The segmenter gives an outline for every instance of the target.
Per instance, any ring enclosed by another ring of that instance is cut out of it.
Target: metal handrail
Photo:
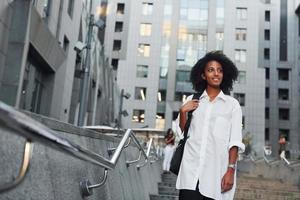
[[[7,191],[13,188],[23,181],[23,180],[25,176],[28,171],[28,169],[30,161],[32,150],[32,146],[33,146],[31,142],[30,141],[26,141],[24,147],[24,153],[23,158],[22,165],[20,169],[19,173],[16,179],[11,182],[2,184],[0,186],[0,193],[6,191]]]
[[[83,196],[88,196],[92,194],[92,189],[100,186],[104,184],[107,177],[107,171],[114,169],[119,159],[121,153],[125,146],[127,146],[126,142],[129,138],[133,141],[140,151],[146,160],[148,160],[149,153],[146,154],[144,150],[132,131],[131,128],[127,130],[124,135],[110,160],[98,154],[80,146],[64,138],[57,136],[53,130],[42,124],[36,121],[24,114],[16,110],[12,107],[0,102],[0,123],[4,125],[7,128],[14,130],[14,133],[22,136],[33,142],[36,141],[56,149],[62,152],[67,153],[79,159],[84,160],[101,167],[105,168],[104,177],[102,182],[98,184],[91,185],[88,180],[83,181],[79,184],[83,187],[81,187],[81,191]],[[21,180],[24,178],[26,173],[22,173]],[[4,187],[0,186],[0,191],[4,191]],[[16,186],[20,181],[18,183],[12,185]],[[29,158],[28,165],[29,165],[30,160]],[[5,184],[9,185],[10,183]]]

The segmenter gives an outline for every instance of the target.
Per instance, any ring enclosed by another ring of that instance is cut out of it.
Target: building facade
[[[265,77],[266,81],[265,96],[266,101],[265,114],[265,143],[271,145],[274,156],[278,155],[279,147],[278,142],[280,135],[284,135],[287,141],[286,150],[286,155],[288,158],[295,159],[299,158],[300,130],[300,106],[299,102],[300,96],[299,83],[300,79],[299,66],[299,18],[295,12],[299,4],[298,0],[293,1],[281,0],[274,0],[270,1],[265,1],[260,16],[260,46],[259,51],[260,59],[260,66],[265,67]]]
[[[190,70],[197,60],[210,50],[221,50],[235,62],[240,72],[239,79],[235,85],[232,95],[239,100],[243,110],[243,131],[252,135],[252,144],[255,154],[262,155],[264,146],[265,116],[264,110],[265,106],[265,68],[260,66],[259,43],[260,16],[258,8],[263,6],[262,1],[233,1],[217,0],[213,1],[203,0],[182,0],[178,1],[166,0],[162,1],[150,0],[141,2],[135,1],[111,0],[108,5],[109,9],[107,16],[108,20],[106,32],[106,54],[118,72],[117,79],[119,86],[131,94],[131,101],[125,100],[123,108],[127,109],[129,116],[121,118],[125,128],[132,127],[147,127],[165,129],[171,127],[178,114],[178,109],[187,96],[194,92],[189,79]]]
[[[84,45],[87,40],[87,34],[89,22],[89,15],[94,14],[96,20],[100,19],[101,5],[106,3],[99,0],[84,0],[80,1],[74,0],[60,1],[46,0],[14,0],[12,1],[1,1],[0,6],[0,29],[1,35],[0,52],[0,99],[6,103],[19,108],[54,118],[64,122],[77,123],[79,104],[81,83],[82,81],[86,49],[79,51],[74,50],[75,44],[80,40]],[[101,34],[97,27],[93,29],[90,62],[90,67],[91,71],[89,80],[88,103],[85,114],[85,124],[109,124],[114,121],[114,116],[113,93],[118,90],[115,82],[114,73],[103,53],[104,47],[100,40]]]

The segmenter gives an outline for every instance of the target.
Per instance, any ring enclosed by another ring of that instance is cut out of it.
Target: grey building
[[[299,84],[299,69],[299,0],[290,1],[284,0],[273,0],[271,1],[266,1],[260,14],[260,46],[259,51],[260,59],[260,65],[266,69],[265,74],[266,83],[265,94],[266,99],[265,116],[265,139],[267,144],[271,145],[274,157],[278,155],[279,146],[278,142],[280,135],[284,135],[287,141],[287,152],[286,157],[294,159],[299,158],[300,130],[300,108],[299,99],[300,95]]]
[[[127,110],[130,116],[121,118],[125,127],[143,127],[147,126],[151,128],[166,129],[172,126],[172,122],[177,116],[179,108],[185,98],[194,92],[189,81],[190,70],[194,63],[207,52],[213,50],[221,50],[235,62],[240,72],[239,81],[235,84],[232,95],[239,100],[243,110],[243,131],[250,134],[252,138],[253,153],[262,157],[265,140],[265,67],[261,65],[260,36],[261,23],[260,10],[266,5],[261,1],[233,1],[217,0],[213,1],[203,0],[188,0],[174,1],[170,0],[160,1],[156,0],[138,1],[110,0],[108,4],[109,10],[107,17],[108,21],[106,31],[106,49],[105,53],[117,70],[117,80],[120,87],[132,94],[132,99],[124,101],[123,108]]]
[[[86,44],[89,15],[94,13],[96,20],[100,17],[102,5],[106,5],[104,1],[96,0],[86,0],[82,1],[72,0],[65,1],[61,0],[56,1],[50,0],[14,0],[0,2],[0,85],[0,100],[16,107],[22,109],[52,117],[64,122],[76,123],[78,116],[78,109],[81,83],[84,66],[85,50],[81,52],[76,52],[73,48],[78,40]],[[90,85],[88,93],[89,98],[85,116],[85,124],[109,124],[113,122],[115,109],[113,96],[117,89],[113,71],[104,55],[103,41],[100,41],[104,33],[94,28],[92,36],[91,57],[91,66]]]

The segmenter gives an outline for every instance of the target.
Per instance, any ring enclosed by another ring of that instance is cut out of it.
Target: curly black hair
[[[229,95],[233,85],[234,81],[236,81],[238,76],[238,70],[234,63],[224,54],[220,51],[212,51],[210,52],[209,52],[203,57],[199,60],[197,62],[193,67],[191,71],[190,78],[191,83],[192,81],[193,88],[196,92],[203,93],[207,86],[207,84],[206,80],[202,79],[201,76],[204,72],[205,67],[208,62],[213,60],[219,62],[221,65],[223,69],[223,79],[220,88],[224,93]]]

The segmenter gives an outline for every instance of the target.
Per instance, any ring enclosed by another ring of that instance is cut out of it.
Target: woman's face
[[[212,60],[214,61],[209,61],[206,65],[204,71],[203,75],[202,73],[202,78],[207,81],[207,85],[214,88],[220,88],[221,82],[222,84],[223,76],[223,69],[220,63],[216,61]]]

